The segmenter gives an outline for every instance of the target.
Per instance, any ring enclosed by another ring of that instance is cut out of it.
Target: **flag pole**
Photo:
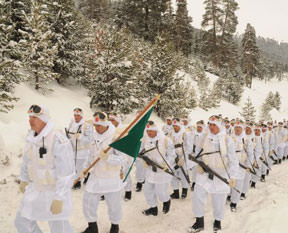
[[[159,94],[140,112],[137,116],[122,132],[114,141],[114,142],[117,141],[123,137],[135,124],[153,105],[157,103],[157,102],[160,98],[160,94]],[[88,168],[84,170],[84,176],[97,164],[100,159],[100,157],[99,157],[94,161],[92,162]],[[107,153],[111,148],[109,145],[104,151],[104,153]],[[74,182],[73,186],[82,178],[80,177],[78,177]]]

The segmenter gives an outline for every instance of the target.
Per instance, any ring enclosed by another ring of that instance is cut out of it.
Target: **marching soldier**
[[[15,221],[15,225],[17,229],[18,233],[40,233],[42,232],[38,226],[36,221],[48,221],[51,233],[73,233],[74,231],[68,220],[72,214],[72,199],[71,190],[75,174],[75,170],[73,158],[73,150],[70,142],[63,134],[55,130],[54,125],[49,115],[48,109],[39,105],[33,105],[28,109],[29,121],[31,129],[27,136],[25,149],[23,155],[23,162],[21,167],[20,184],[20,191],[24,194],[22,200],[20,209],[17,214]]]
[[[174,191],[171,195],[171,199],[179,199],[179,190],[180,182],[182,187],[182,191],[181,198],[186,199],[190,181],[189,174],[188,170],[192,168],[193,164],[189,159],[188,161],[188,155],[192,153],[193,147],[193,134],[190,129],[186,131],[181,123],[179,118],[173,118],[172,123],[173,129],[170,134],[170,138],[174,144],[176,155],[176,164],[174,168],[176,176],[181,178],[181,182],[175,177],[172,178],[171,185]]]
[[[189,228],[188,232],[199,232],[204,230],[204,222],[205,206],[207,199],[207,195],[211,193],[214,217],[214,222],[213,226],[214,232],[221,230],[221,222],[224,216],[225,203],[227,195],[230,191],[230,187],[235,187],[235,180],[239,167],[239,162],[235,154],[235,147],[233,141],[230,136],[227,135],[221,127],[222,123],[218,116],[212,116],[209,120],[209,130],[207,136],[202,138],[201,149],[198,148],[196,151],[202,151],[202,157],[200,153],[200,160],[220,176],[229,181],[229,186],[212,173],[205,172],[201,166],[199,166],[199,170],[196,179],[196,183],[192,199],[193,205],[193,213],[196,218],[196,222]]]
[[[84,215],[89,225],[83,233],[98,233],[97,212],[98,207],[101,196],[104,195],[106,201],[108,206],[108,211],[111,224],[110,233],[119,233],[119,224],[122,217],[121,193],[122,189],[122,180],[120,176],[121,168],[124,158],[123,159],[124,154],[112,148],[107,154],[104,150],[113,142],[115,135],[115,127],[107,118],[106,114],[102,112],[96,112],[94,115],[94,125],[95,129],[93,132],[89,160],[85,167],[98,158],[100,159],[90,172],[90,176],[86,185],[83,200],[83,207]]]
[[[171,203],[170,198],[168,191],[169,184],[171,180],[171,175],[164,172],[170,169],[175,159],[175,153],[173,145],[170,139],[166,136],[162,134],[156,125],[153,121],[149,121],[146,128],[146,134],[143,140],[141,147],[141,151],[144,151],[144,155],[157,164],[158,164],[164,168],[159,170],[159,167],[155,167],[155,165],[147,163],[144,158],[144,162],[146,169],[146,175],[144,189],[144,194],[147,202],[150,207],[142,212],[145,215],[152,215],[157,216],[158,214],[157,199],[164,204],[163,205],[162,211],[165,215],[169,212]],[[146,153],[145,151],[150,151]]]
[[[73,147],[74,154],[74,158],[76,170],[76,176],[79,177],[82,170],[83,170],[83,166],[89,157],[90,153],[90,144],[92,132],[92,126],[87,122],[85,122],[83,115],[83,110],[80,108],[76,108],[73,110],[74,114],[74,119],[72,119],[66,132],[67,137],[69,138]],[[81,187],[81,181],[78,181],[73,187],[73,189],[80,189]]]

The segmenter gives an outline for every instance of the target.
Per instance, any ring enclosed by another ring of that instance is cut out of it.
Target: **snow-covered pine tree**
[[[19,64],[13,57],[14,53],[13,48],[16,49],[17,45],[15,42],[11,41],[13,30],[14,32],[14,25],[12,21],[11,2],[9,1],[4,1],[0,0],[0,112],[7,112],[13,108],[13,102],[19,99],[13,96],[13,92],[15,84],[20,82],[20,76],[18,72]]]
[[[228,65],[230,69],[231,70],[235,69],[237,63],[238,53],[238,48],[234,41],[233,36],[236,31],[236,26],[237,28],[238,21],[237,17],[235,13],[238,8],[238,3],[234,0],[222,0],[222,4],[221,2],[223,13],[222,22],[220,22],[221,29],[221,33],[219,36],[219,47],[217,51],[217,53],[215,57],[214,64],[218,67],[222,68],[227,66]]]
[[[53,46],[52,41],[53,33],[47,21],[48,14],[49,14],[47,6],[43,1],[37,0],[31,0],[31,13],[27,14],[23,11],[21,16],[23,19],[23,26],[25,30],[21,32],[23,39],[19,43],[22,49],[22,61],[25,67],[26,71],[26,77],[29,82],[33,84],[36,90],[48,91],[47,84],[53,80],[54,80],[59,76],[53,70],[54,63],[57,53],[57,46]]]
[[[106,112],[129,113],[141,105],[141,99],[139,97],[144,89],[139,83],[138,77],[134,75],[138,71],[135,71],[135,64],[132,62],[136,62],[133,43],[134,38],[124,29],[119,30],[111,26],[105,25],[99,25],[96,29],[94,40],[91,45],[91,53],[87,56],[89,67],[89,78],[86,82],[86,86],[89,91],[89,96],[91,97],[90,106],[92,108],[99,108]]]
[[[245,101],[245,105],[242,108],[242,112],[240,114],[244,119],[246,121],[254,122],[256,117],[255,115],[256,111],[256,110],[251,101],[250,97],[248,97],[246,103]]]
[[[86,23],[84,18],[82,14],[76,12],[74,8],[74,0],[63,0],[55,2],[54,0],[46,1],[49,9],[49,15],[48,20],[51,26],[53,46],[57,46],[58,50],[57,55],[54,60],[54,64],[53,69],[59,75],[58,82],[61,83],[69,77],[78,80],[88,75],[86,72],[84,59],[87,48],[90,31],[90,25]]]
[[[280,110],[281,102],[281,97],[279,92],[277,90],[274,96],[274,104],[273,105],[275,109],[279,111]]]
[[[248,23],[242,40],[242,57],[241,64],[244,75],[245,73],[246,86],[250,88],[251,88],[252,84],[252,79],[257,76],[257,72],[259,64],[259,50],[256,43],[256,33],[254,27],[253,27],[249,24]]]
[[[243,88],[239,79],[231,74],[231,72],[227,69],[223,70],[222,70],[220,77],[218,79],[215,84],[217,89],[221,89],[222,91],[222,97],[232,104],[236,104],[240,101],[243,90]]]
[[[199,99],[198,104],[199,107],[206,111],[208,111],[210,107],[210,103],[208,97],[209,99],[207,91],[208,93],[209,89],[208,91],[205,89],[200,89],[200,95]]]
[[[266,120],[264,121],[270,120],[272,119],[270,113],[271,109],[272,110],[274,106],[274,94],[270,91],[267,96],[264,102],[261,107],[261,112],[260,119],[262,120]]]
[[[125,26],[132,32],[137,35],[145,39],[145,40],[154,41],[157,35],[167,31],[167,27],[171,26],[171,21],[167,20],[167,13],[169,5],[170,0],[123,0],[121,6],[117,10],[117,18],[116,22],[119,27]],[[173,18],[170,19],[173,21]]]
[[[201,53],[205,56],[208,61],[213,61],[214,65],[215,64],[215,60],[219,45],[218,38],[217,40],[217,36],[221,31],[221,27],[222,21],[223,11],[220,0],[205,0],[204,2],[205,8],[205,12],[203,16],[202,25],[202,29],[203,27],[206,31],[203,35],[203,46],[201,49]]]
[[[175,25],[176,23],[176,30],[175,47],[177,52],[181,51],[185,56],[188,56],[192,51],[192,43],[193,29],[191,23],[192,23],[192,19],[188,14],[187,5],[187,1],[185,0],[176,0],[177,4],[176,17]]]

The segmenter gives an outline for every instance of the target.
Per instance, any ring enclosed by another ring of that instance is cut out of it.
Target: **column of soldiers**
[[[20,191],[24,194],[21,205],[15,220],[15,225],[19,233],[42,233],[36,221],[48,221],[51,233],[73,233],[74,231],[68,220],[72,213],[72,194],[71,187],[75,190],[83,188],[83,214],[87,222],[87,227],[82,233],[98,233],[97,211],[100,201],[105,199],[108,207],[108,214],[111,222],[110,233],[119,233],[119,224],[122,218],[122,189],[125,201],[130,201],[132,197],[132,180],[136,180],[136,192],[141,192],[144,188],[144,194],[148,207],[141,212],[146,216],[158,216],[158,200],[162,205],[161,209],[163,214],[167,214],[173,201],[177,206],[177,199],[186,199],[190,190],[192,195],[192,211],[196,220],[188,230],[190,233],[204,230],[205,205],[209,194],[211,195],[214,219],[213,226],[214,232],[220,231],[225,209],[225,204],[230,203],[231,212],[236,212],[240,201],[246,199],[249,188],[256,188],[257,181],[264,182],[273,164],[280,164],[283,160],[288,159],[288,139],[287,122],[244,122],[238,118],[230,120],[219,115],[214,115],[209,118],[207,126],[202,119],[192,126],[188,117],[180,118],[168,116],[162,130],[156,122],[149,121],[145,130],[139,155],[136,161],[135,179],[131,179],[132,173],[128,174],[133,162],[132,158],[114,149],[104,152],[108,145],[112,143],[123,130],[121,117],[114,113],[95,112],[92,120],[85,120],[83,111],[80,107],[73,110],[73,119],[65,130],[66,135],[55,129],[47,108],[39,105],[32,105],[28,111],[31,129],[28,133],[24,152],[20,178]],[[91,169],[89,174],[84,177],[84,170],[99,157],[99,162]],[[77,177],[81,178],[77,183],[73,182]],[[123,182],[127,174],[127,180]]]

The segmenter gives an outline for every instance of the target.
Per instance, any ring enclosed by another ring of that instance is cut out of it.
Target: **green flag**
[[[109,145],[109,146],[122,152],[136,159],[138,155],[141,145],[141,140],[143,136],[147,123],[153,110],[152,106],[141,119],[135,124],[131,130],[129,130],[128,135],[116,141]]]

